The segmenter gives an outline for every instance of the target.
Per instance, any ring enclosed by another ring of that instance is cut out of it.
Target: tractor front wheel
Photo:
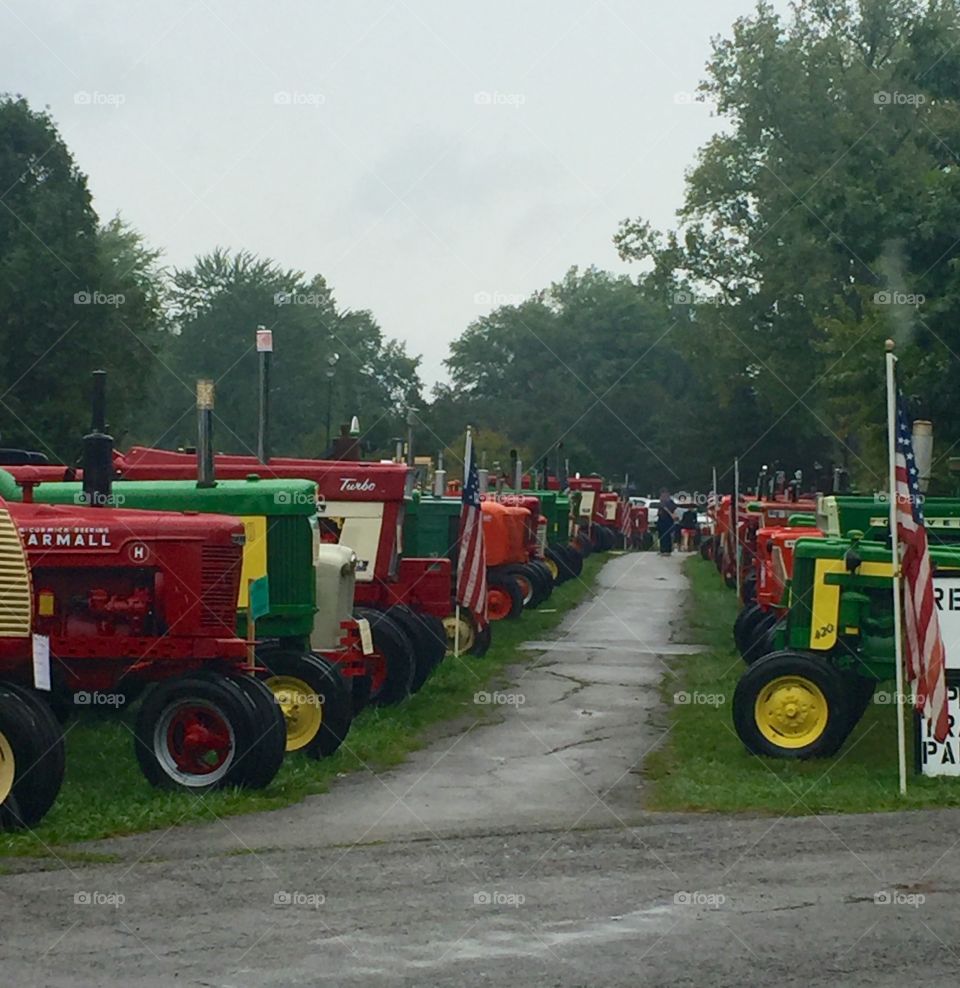
[[[243,760],[256,740],[251,731],[251,719],[245,699],[220,676],[177,678],[153,687],[144,699],[137,717],[135,732],[136,755],[144,776],[154,786],[201,793],[225,786],[245,784]]]
[[[19,829],[37,824],[49,810],[57,798],[64,778],[65,760],[63,736],[59,723],[46,703],[29,690],[3,683],[0,687],[0,829]]]
[[[524,608],[524,596],[520,585],[517,580],[510,576],[488,573],[487,588],[487,610],[488,618],[492,621],[519,618]]]
[[[836,752],[848,734],[849,700],[842,675],[824,660],[799,652],[782,651],[770,654],[751,665],[740,678],[734,694],[733,715],[735,730],[749,752],[754,754],[789,759],[800,759],[830,756]]]
[[[416,672],[416,662],[413,643],[401,627],[384,612],[366,608],[357,608],[355,612],[358,617],[366,618],[369,622],[374,646],[373,662],[376,667],[370,699],[376,704],[383,706],[400,703],[410,695]]]
[[[352,720],[352,702],[348,689],[334,665],[322,656],[309,652],[266,650],[257,658],[265,668],[263,680],[279,706],[285,726],[285,748],[287,752],[298,751],[315,758],[331,756],[340,746],[349,731]]]

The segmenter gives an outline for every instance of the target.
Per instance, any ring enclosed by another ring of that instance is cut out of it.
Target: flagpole
[[[894,341],[888,339],[885,344],[887,405],[889,514],[889,525],[891,537],[892,581],[894,612],[894,635],[896,670],[896,703],[899,785],[900,795],[906,795],[906,752],[904,720],[905,693],[902,648],[901,583],[897,511],[896,454],[897,435],[896,428],[896,398]]]
[[[739,458],[734,458],[734,494],[732,500],[731,518],[735,542],[735,552],[736,586],[738,605],[740,605],[741,593],[741,579],[739,527],[739,491],[740,487],[739,474]]]

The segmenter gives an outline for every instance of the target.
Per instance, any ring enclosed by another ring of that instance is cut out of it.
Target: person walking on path
[[[673,533],[676,522],[676,516],[677,507],[668,490],[664,488],[661,490],[657,518],[657,529],[659,541],[659,555],[668,555],[672,554]]]

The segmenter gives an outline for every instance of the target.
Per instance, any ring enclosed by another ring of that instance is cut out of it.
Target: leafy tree
[[[113,422],[124,422],[150,392],[156,351],[162,338],[163,308],[158,282],[157,253],[147,248],[137,234],[117,218],[101,228],[91,204],[86,178],[79,170],[48,113],[35,111],[20,96],[1,96],[0,101],[0,353],[0,418],[4,442],[43,450],[54,460],[73,460],[79,435],[89,426],[89,373],[101,367],[110,373],[110,409]]]
[[[960,439],[960,424],[949,384],[960,347],[956,250],[958,219],[958,112],[960,16],[956,3],[943,0],[801,0],[788,24],[766,2],[733,26],[732,38],[716,41],[701,96],[714,102],[726,125],[701,151],[689,177],[678,230],[662,235],[641,218],[624,222],[615,240],[623,257],[648,263],[650,286],[666,297],[686,294],[694,300],[690,315],[705,330],[700,336],[704,391],[720,409],[740,406],[740,421],[767,423],[771,434],[743,441],[803,465],[829,457],[849,463],[865,487],[883,483],[883,339],[898,339],[904,389],[919,394],[917,409],[933,417],[948,445]],[[792,447],[785,445],[781,424],[788,423]]]
[[[419,402],[418,359],[408,357],[401,343],[385,339],[370,312],[338,310],[331,288],[320,275],[307,281],[302,272],[285,269],[245,251],[234,253],[218,249],[199,258],[191,269],[175,271],[171,291],[171,313],[175,328],[164,353],[163,398],[141,440],[166,445],[193,442],[195,423],[193,415],[195,381],[202,376],[216,381],[217,447],[240,452],[255,451],[257,440],[258,359],[255,347],[255,329],[261,325],[273,331],[274,347],[271,381],[271,447],[276,453],[321,455],[329,444],[326,426],[327,408],[331,409],[331,433],[337,435],[339,421],[359,415],[367,449],[386,450],[403,408]]]

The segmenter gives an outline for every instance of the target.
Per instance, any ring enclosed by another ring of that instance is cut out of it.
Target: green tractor
[[[353,681],[355,698],[367,699],[372,689],[381,703],[407,695],[403,688],[412,671],[412,658],[404,652],[391,680],[388,661],[378,664],[366,627],[352,618],[355,556],[349,548],[319,542],[316,513],[316,485],[311,481],[258,479],[252,475],[247,481],[218,480],[212,487],[189,481],[133,481],[112,483],[112,503],[118,507],[165,511],[184,511],[233,515],[243,520],[246,534],[237,611],[237,632],[246,635],[249,582],[267,575],[269,584],[269,611],[256,620],[256,658],[283,711],[287,729],[287,750],[320,757],[334,753],[350,728],[355,703],[344,682]],[[29,471],[17,470],[20,486],[10,473],[0,469],[0,496],[11,502],[30,498],[42,504],[82,504],[83,490],[79,482],[47,482],[34,486],[29,479]]]
[[[774,631],[774,650],[752,663],[741,676],[734,695],[733,718],[737,734],[751,753],[791,759],[831,756],[841,747],[866,710],[878,683],[896,678],[896,665],[893,627],[892,552],[885,543],[862,540],[859,532],[851,532],[851,538],[799,539],[795,545],[788,617]],[[936,577],[960,577],[960,547],[938,546],[929,550]]]

